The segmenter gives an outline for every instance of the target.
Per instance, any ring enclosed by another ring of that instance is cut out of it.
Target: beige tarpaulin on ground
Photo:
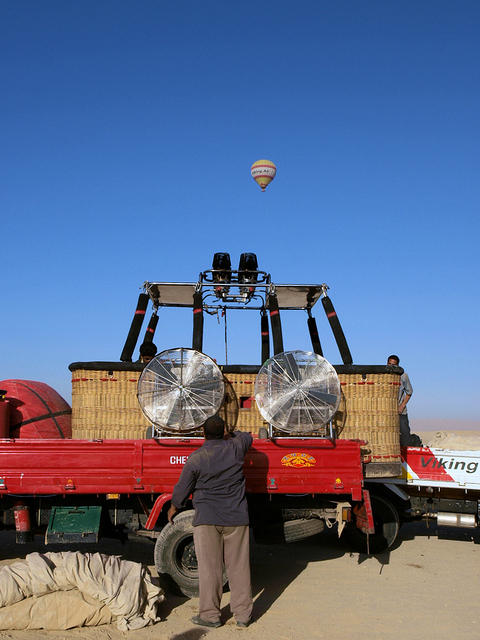
[[[90,626],[109,623],[115,621],[119,630],[138,629],[158,621],[157,604],[164,600],[163,591],[152,583],[148,570],[139,563],[123,560],[119,557],[96,553],[63,552],[43,554],[35,553],[27,555],[25,561],[6,566],[0,567],[0,629],[66,629],[78,626]]]

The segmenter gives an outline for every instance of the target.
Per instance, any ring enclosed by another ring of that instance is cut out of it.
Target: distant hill
[[[480,419],[475,420],[457,419],[434,418],[422,419],[409,416],[410,420],[411,432],[444,430],[449,431],[463,431],[476,430],[480,431]]]

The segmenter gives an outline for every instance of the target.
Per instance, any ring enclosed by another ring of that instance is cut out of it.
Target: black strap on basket
[[[203,314],[203,301],[201,292],[196,292],[193,296],[193,328],[192,349],[202,352],[203,346],[203,325],[204,321]]]
[[[352,364],[353,362],[350,350],[347,343],[344,333],[337,315],[329,296],[324,296],[322,299],[322,303],[329,322],[337,345],[339,349],[340,355],[344,364]]]
[[[121,354],[120,359],[123,362],[131,362],[133,353],[136,346],[143,322],[149,299],[148,295],[142,292],[139,296],[137,306],[126,341]]]
[[[268,360],[270,356],[270,338],[268,317],[265,311],[262,309],[261,318],[261,364]]]
[[[154,310],[151,317],[148,325],[146,330],[143,342],[145,343],[149,342],[153,342],[153,338],[155,333],[158,322],[157,310]]]
[[[310,310],[308,310],[309,316],[307,320],[308,327],[311,340],[312,346],[314,353],[319,354],[317,355],[323,356],[323,353],[319,336],[316,321],[314,317],[310,315]]]
[[[284,352],[281,321],[278,304],[278,300],[276,294],[273,293],[268,295],[268,306],[270,315],[270,319],[272,331],[273,347],[274,355]]]

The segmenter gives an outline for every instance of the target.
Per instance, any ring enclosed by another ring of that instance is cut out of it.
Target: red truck
[[[207,416],[222,410],[229,429],[239,428],[254,432],[254,442],[244,462],[253,535],[262,541],[295,541],[334,526],[358,549],[374,553],[393,546],[403,519],[435,516],[442,525],[478,526],[480,480],[475,452],[441,452],[424,448],[399,449],[396,407],[398,367],[355,365],[325,285],[274,285],[269,274],[258,269],[255,255],[243,253],[238,270],[231,270],[229,254],[216,254],[212,269],[202,272],[196,283],[145,283],[119,363],[72,363],[72,439],[0,438],[0,504],[4,525],[16,525],[18,543],[28,539],[33,529],[46,528],[46,543],[96,542],[101,531],[124,528],[156,539],[154,560],[159,573],[171,579],[186,596],[197,592],[197,571],[192,531],[192,509],[182,512],[171,525],[166,518],[171,492],[190,453],[202,443],[200,428]],[[203,353],[203,314],[218,314],[224,318],[233,308],[260,312],[262,366],[217,364]],[[183,307],[193,309],[193,347],[163,351],[147,364],[131,362],[149,301],[154,309],[143,341],[153,341],[159,307]],[[313,351],[284,351],[280,312],[287,309],[305,311]],[[312,308],[320,298],[342,357],[343,364],[333,367],[324,359]],[[134,438],[122,439],[108,437],[116,422],[131,420],[139,434]],[[370,427],[362,412],[372,410]],[[133,402],[132,395],[138,396],[140,407]]]

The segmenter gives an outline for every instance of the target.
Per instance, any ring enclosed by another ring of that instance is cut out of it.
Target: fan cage
[[[336,372],[332,365],[324,358],[311,352],[297,350],[278,354],[267,360],[260,370],[255,383],[255,398],[261,414],[274,430],[293,435],[314,435],[326,437],[333,437],[331,421],[337,410],[340,402],[340,383]]]
[[[173,434],[191,434],[204,424],[207,419],[219,411],[225,398],[225,385],[222,372],[213,360],[208,356],[195,350],[182,347],[163,351],[147,364],[141,375],[138,383],[137,396],[142,411],[154,427],[155,432],[159,431]]]
[[[231,433],[237,428],[239,409],[239,405],[237,396],[230,381],[224,376],[225,393],[223,401],[217,413],[223,420],[225,424],[225,431]],[[165,435],[179,435],[178,432],[173,432],[152,423],[152,437],[159,438]],[[203,426],[200,426],[188,431],[183,430],[181,434],[190,438],[204,438]]]

